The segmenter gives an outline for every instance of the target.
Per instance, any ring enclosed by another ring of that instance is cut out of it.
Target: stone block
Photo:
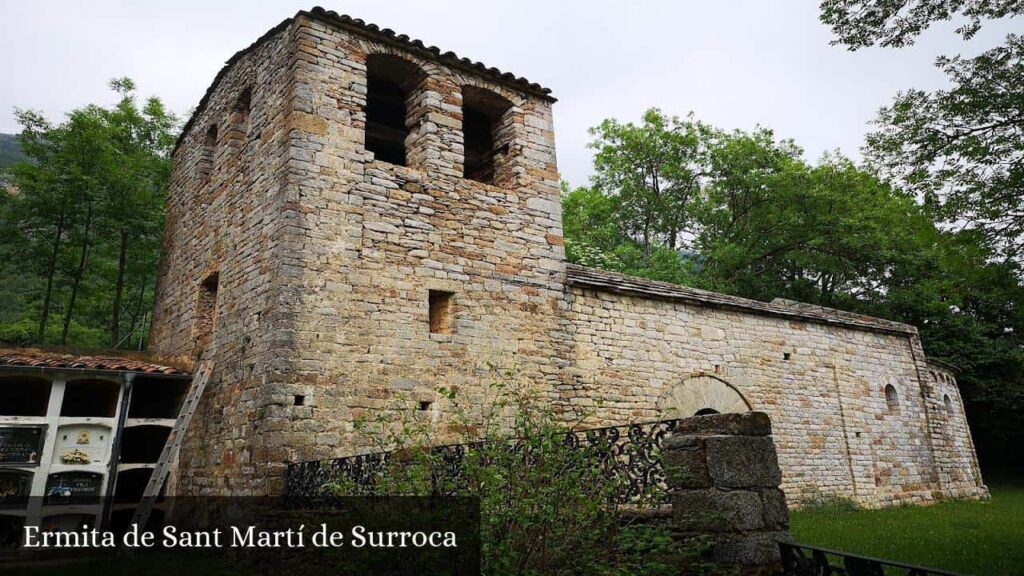
[[[775,488],[767,488],[760,491],[763,509],[764,509],[764,523],[766,527],[770,529],[787,527],[789,518],[785,494],[781,489]]]
[[[781,555],[778,544],[780,534],[772,531],[755,531],[742,533],[722,534],[716,537],[710,552],[710,560],[715,563],[745,566],[772,566],[781,564]]]
[[[781,482],[781,474],[774,444],[770,437],[713,436],[705,439],[708,468],[713,484],[717,487],[728,488],[777,487]]]
[[[677,492],[672,496],[673,518],[675,529],[688,532],[693,531],[727,532],[754,530],[764,527],[764,513],[760,496],[756,491],[724,491],[713,489],[706,490],[688,490]]]
[[[764,412],[744,412],[738,413],[718,414],[692,417],[681,420],[674,431],[675,434],[707,434],[753,436],[770,436],[772,432],[770,418]]]
[[[712,484],[707,465],[705,452],[704,448],[696,446],[685,449],[663,450],[664,467],[666,475],[666,482],[670,490],[702,488],[710,488]]]

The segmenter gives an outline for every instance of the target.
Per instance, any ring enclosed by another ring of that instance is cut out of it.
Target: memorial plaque
[[[21,426],[17,427],[0,427],[0,465],[9,465],[34,466],[38,465],[44,439],[44,426]]]
[[[77,465],[98,464],[106,463],[110,449],[112,436],[111,429],[107,426],[92,424],[77,424],[75,425],[63,425],[58,429],[53,458],[53,464]]]
[[[31,489],[31,485],[33,476],[31,472],[8,470],[2,470],[0,473],[0,508],[22,508],[27,504]]]
[[[50,505],[85,504],[90,504],[99,502],[103,480],[103,474],[84,472],[68,472],[51,474],[47,480],[45,504]]]

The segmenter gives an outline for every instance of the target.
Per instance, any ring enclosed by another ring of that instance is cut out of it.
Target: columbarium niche
[[[54,446],[53,459],[53,464],[79,465],[106,464],[111,446],[112,429],[108,426],[92,424],[74,424],[72,425],[63,425],[58,428],[56,442]]]
[[[120,383],[111,381],[95,379],[97,380],[73,380],[66,383],[60,417],[87,417],[110,418],[115,416],[120,389]]]
[[[132,468],[134,469],[123,470],[118,472],[114,496],[114,501],[118,503],[136,503],[140,501],[153,471],[151,468]]]
[[[128,419],[171,419],[176,418],[190,385],[190,380],[173,380],[169,381],[155,380],[150,381],[139,378],[133,388],[130,408],[128,412]]]
[[[33,473],[28,471],[18,470],[8,470],[0,469],[0,509],[20,508],[26,504],[30,495],[31,485],[33,477]]]
[[[171,428],[166,426],[144,425],[124,428],[120,456],[120,462],[124,464],[141,464],[157,462],[169,435]]]
[[[47,379],[27,377],[6,377],[0,379],[0,416],[46,416],[51,387],[51,382]]]

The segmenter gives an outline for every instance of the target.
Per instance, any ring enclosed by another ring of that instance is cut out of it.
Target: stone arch
[[[716,376],[700,374],[685,379],[669,388],[659,401],[659,410],[665,418],[685,418],[700,414],[745,412],[752,410],[751,405],[735,386]]]
[[[496,94],[509,102],[512,108],[518,111],[526,104],[527,100],[521,93],[509,89],[501,85],[487,81],[475,76],[459,73],[454,73],[453,76],[455,82],[462,87],[463,91],[467,87],[472,87],[476,89],[483,90]]]
[[[382,44],[375,43],[371,41],[361,40],[357,44],[363,55],[364,65],[366,59],[376,55],[392,56],[409,62],[418,68],[427,76],[437,76],[446,74],[446,70],[432,60],[420,58],[406,50]]]

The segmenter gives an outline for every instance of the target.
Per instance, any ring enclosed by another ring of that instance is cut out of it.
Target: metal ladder
[[[137,525],[139,530],[143,530],[153,509],[160,492],[169,473],[171,463],[176,460],[182,441],[212,372],[212,362],[202,362],[199,368],[170,433],[144,491],[142,499],[133,516],[131,523]]]

